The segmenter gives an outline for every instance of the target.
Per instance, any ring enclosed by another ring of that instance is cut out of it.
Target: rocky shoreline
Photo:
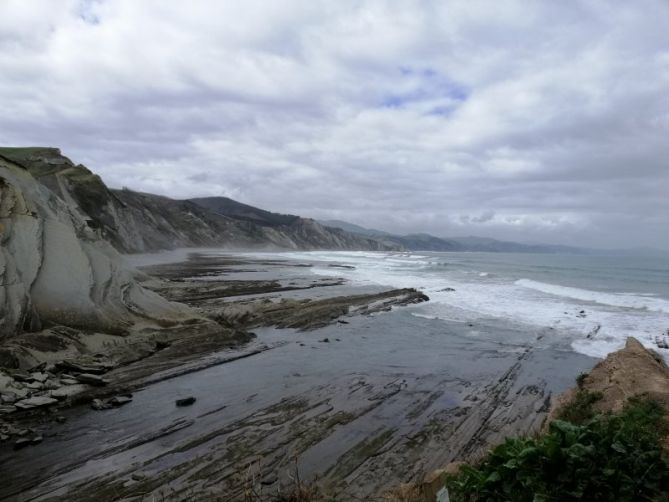
[[[253,262],[231,257],[208,257],[193,253],[187,262],[146,267],[143,275],[144,285],[172,301],[182,302],[197,309],[208,322],[201,320],[172,328],[124,336],[84,332],[60,326],[37,333],[29,333],[2,346],[14,368],[0,368],[0,442],[13,444],[15,449],[40,443],[43,438],[37,423],[65,421],[58,409],[86,403],[97,411],[126,404],[132,400],[131,391],[151,383],[258,353],[262,347],[249,353],[201,362],[203,357],[218,351],[240,347],[255,338],[250,329],[265,326],[309,330],[335,322],[348,322],[341,318],[354,315],[367,315],[399,306],[429,300],[423,293],[410,289],[344,296],[334,296],[315,300],[282,298],[274,302],[266,295],[288,291],[299,291],[343,285],[342,279],[294,278],[288,286],[277,280],[248,279],[210,281],[205,278],[233,272],[239,267],[243,274],[249,267],[287,267],[285,262]]]
[[[144,266],[137,277],[142,287],[188,305],[198,316],[194,322],[124,336],[65,333],[53,339],[30,333],[21,343],[30,345],[30,361],[44,359],[37,367],[4,371],[0,390],[7,407],[0,426],[5,441],[0,444],[0,463],[8,481],[0,489],[1,500],[123,500],[150,495],[176,500],[240,499],[248,483],[275,491],[290,480],[295,470],[342,495],[372,496],[400,480],[412,480],[455,459],[470,458],[506,435],[538,429],[548,410],[553,392],[562,391],[580,370],[592,365],[592,360],[575,354],[520,345],[507,351],[496,342],[480,342],[474,347],[459,332],[469,327],[454,324],[447,328],[391,309],[428,300],[419,290],[351,287],[337,277],[318,277],[309,271],[310,264],[231,255],[193,253],[185,263]],[[65,335],[78,346],[74,352],[53,351]],[[502,326],[481,326],[502,338],[506,338]],[[190,406],[177,407],[176,400],[197,398]],[[59,454],[58,449],[78,452],[71,458]],[[100,437],[91,444],[84,436]],[[13,353],[29,348],[22,344]]]

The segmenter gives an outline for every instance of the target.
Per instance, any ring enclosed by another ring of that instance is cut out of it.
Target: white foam
[[[640,309],[658,312],[669,313],[669,301],[653,297],[647,294],[641,295],[625,293],[608,293],[582,289],[540,282],[528,279],[521,279],[515,282],[517,285],[552,295],[605,305],[634,309]]]
[[[621,347],[628,336],[635,336],[646,346],[654,346],[655,337],[665,332],[669,326],[669,301],[648,294],[612,293],[594,291],[524,279],[516,280],[497,272],[493,274],[449,266],[443,255],[434,256],[375,252],[329,252],[319,251],[282,253],[274,256],[302,261],[318,262],[310,270],[318,275],[341,276],[356,284],[375,284],[399,288],[411,287],[423,290],[430,298],[430,302],[407,307],[414,317],[468,322],[483,319],[488,321],[496,319],[527,326],[537,331],[553,327],[551,332],[569,342],[576,351],[593,357],[603,357],[608,353]],[[326,266],[332,263],[351,265],[354,269],[336,269]],[[585,317],[579,313],[582,309],[586,311]],[[448,287],[456,291],[442,291]]]

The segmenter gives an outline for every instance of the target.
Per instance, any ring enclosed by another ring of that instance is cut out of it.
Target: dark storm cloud
[[[400,232],[428,231],[439,235],[474,234],[512,239],[608,246],[647,245],[669,247],[669,92],[669,6],[663,1],[620,2],[420,1],[282,1],[71,0],[4,0],[0,5],[0,143],[54,145],[101,174],[108,184],[179,197],[225,195],[278,211],[323,218],[338,218]]]

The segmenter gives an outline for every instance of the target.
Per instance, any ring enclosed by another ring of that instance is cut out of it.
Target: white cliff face
[[[125,268],[118,253],[91,228],[81,214],[39,182],[25,169],[0,157],[0,341],[24,331],[35,331],[45,324],[62,324],[68,326],[110,332],[124,332],[132,325],[158,323],[162,325],[193,316],[187,307],[169,302],[136,284],[131,271]]]

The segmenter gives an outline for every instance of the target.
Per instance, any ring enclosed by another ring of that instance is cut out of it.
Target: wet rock
[[[441,292],[453,292],[457,291],[455,289],[450,287],[447,287],[440,290],[438,291]]]
[[[61,385],[74,385],[79,383],[80,382],[73,377],[71,378],[61,378],[60,381]]]
[[[28,389],[22,388],[13,388],[12,391],[16,397],[16,400],[23,399],[27,397],[28,397]]]
[[[43,436],[41,435],[37,435],[31,439],[31,445],[35,445],[41,443],[43,440]]]
[[[32,440],[29,438],[19,438],[14,444],[14,450],[18,450],[23,448],[32,444]]]
[[[30,381],[31,377],[29,376],[31,375],[26,372],[21,370],[14,370],[10,373],[13,378],[13,379],[19,382],[26,382]]]
[[[147,477],[147,475],[145,473],[141,472],[136,472],[131,475],[131,478],[136,481],[141,481],[146,479]]]
[[[320,341],[323,343],[328,343],[330,342],[329,338],[324,338],[324,339]]]
[[[94,374],[87,373],[83,373],[76,376],[77,380],[81,383],[97,386],[106,386],[109,382],[105,379],[98,375]]]
[[[9,414],[14,412],[18,409],[14,406],[10,405],[0,405],[0,415]]]
[[[192,396],[190,396],[185,398],[179,399],[176,400],[176,406],[182,407],[185,406],[189,406],[196,402],[196,398]]]
[[[31,382],[26,384],[26,388],[33,390],[40,390],[43,388],[43,384],[39,382],[35,381]]]
[[[341,320],[341,319],[337,321],[340,324],[349,324],[349,322],[344,320]]]
[[[58,423],[63,423],[67,420],[65,416],[60,415],[55,417],[55,421]]]
[[[65,360],[58,363],[57,362],[57,366],[62,369],[68,371],[72,371],[85,374],[94,374],[98,375],[104,373],[110,369],[107,364],[99,363],[85,364],[70,360]]]
[[[55,390],[61,387],[61,385],[56,381],[52,379],[50,379],[45,382],[44,381],[43,388],[46,390]]]
[[[15,406],[20,409],[31,409],[39,407],[49,406],[57,403],[57,400],[53,398],[44,396],[37,396],[21,400],[16,402]]]
[[[50,397],[51,397],[58,400],[63,400],[70,396],[66,389],[58,389],[50,392]]]
[[[99,399],[93,399],[91,403],[91,407],[93,410],[100,411],[102,410],[109,409],[111,406],[107,404],[103,403],[103,401]]]
[[[60,400],[64,400],[84,391],[88,389],[87,385],[77,383],[76,385],[71,385],[59,388],[60,389],[53,390],[49,393],[50,397]]]
[[[7,441],[9,439],[9,435],[4,434],[0,434],[0,441],[3,442]]]
[[[17,395],[13,392],[7,392],[0,394],[0,403],[3,404],[12,404],[18,399]]]
[[[160,341],[159,339],[156,343],[155,347],[157,351],[163,350],[171,346],[171,343],[170,343],[166,341]]]
[[[269,486],[277,482],[279,477],[275,474],[269,474],[269,475],[262,479],[260,483],[265,486]]]
[[[109,404],[116,407],[121,406],[128,403],[132,401],[132,398],[128,396],[120,395],[122,396],[116,396],[112,398],[108,401],[108,405]]]
[[[13,378],[7,375],[0,373],[0,391],[4,391],[10,387],[13,384],[14,380]]]
[[[30,378],[34,381],[42,383],[46,382],[49,376],[45,373],[39,372],[35,372],[30,375]]]

